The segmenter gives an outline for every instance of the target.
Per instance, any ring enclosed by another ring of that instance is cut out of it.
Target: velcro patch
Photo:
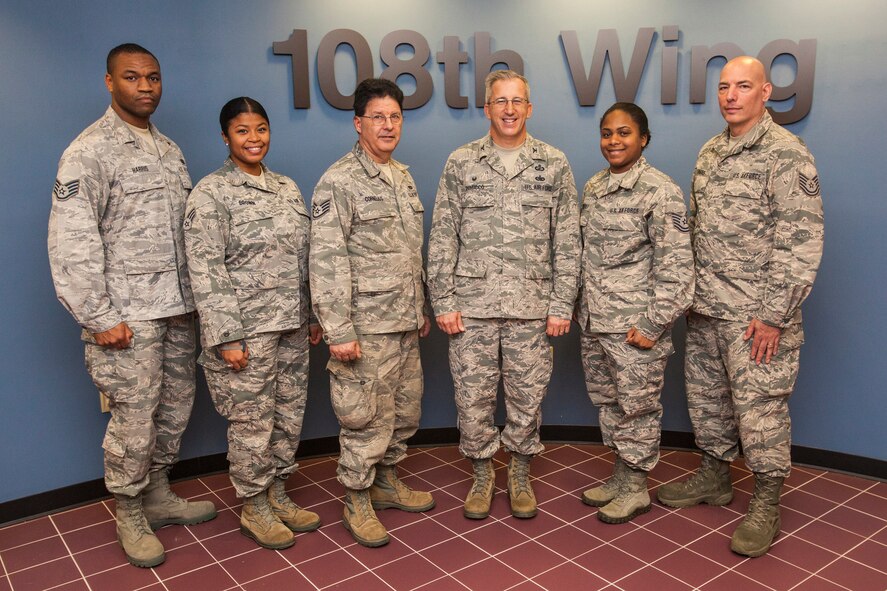
[[[809,196],[816,196],[820,194],[820,183],[817,175],[814,175],[812,179],[801,173],[799,173],[799,185],[802,191]]]
[[[688,223],[687,219],[686,214],[682,213],[671,213],[672,222],[675,229],[681,232],[689,232],[690,229]]]
[[[330,200],[320,203],[312,203],[312,217],[315,219],[319,218],[326,214],[330,209]]]
[[[79,179],[76,179],[67,183],[63,183],[59,180],[57,178],[54,185],[53,194],[54,198],[60,201],[64,201],[76,196],[79,192]]]

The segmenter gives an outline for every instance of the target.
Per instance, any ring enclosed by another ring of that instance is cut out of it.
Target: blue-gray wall
[[[317,88],[314,56],[321,38],[332,29],[353,28],[369,41],[377,76],[382,68],[378,47],[385,34],[398,29],[415,29],[427,39],[433,54],[442,49],[444,35],[457,35],[472,60],[462,68],[461,87],[474,104],[474,32],[490,31],[494,50],[511,49],[522,54],[535,105],[530,132],[566,151],[579,184],[605,165],[597,147],[597,119],[615,97],[608,67],[596,107],[578,107],[559,39],[560,30],[577,30],[587,69],[599,29],[618,29],[626,67],[640,26],[658,30],[637,98],[650,117],[654,137],[646,157],[687,189],[696,153],[703,142],[722,128],[713,90],[720,61],[709,66],[708,101],[701,105],[689,105],[689,47],[731,41],[752,55],[774,39],[818,39],[815,91],[811,115],[789,128],[806,139],[819,164],[826,215],[826,251],[816,286],[805,307],[807,342],[792,407],[795,444],[885,460],[885,360],[881,345],[885,333],[887,181],[883,144],[887,129],[884,105],[887,5],[878,0],[805,0],[728,3],[678,0],[639,0],[635,2],[393,0],[385,3],[291,0],[245,2],[229,0],[127,2],[104,0],[0,0],[0,121],[2,185],[0,319],[5,341],[0,358],[0,502],[102,477],[100,444],[107,417],[99,412],[97,396],[83,366],[77,327],[55,299],[46,258],[46,225],[57,159],[68,143],[103,112],[109,101],[103,82],[105,52],[117,43],[135,41],[156,52],[163,68],[165,95],[153,121],[182,147],[195,181],[216,168],[225,156],[216,121],[219,108],[230,97],[246,94],[263,101],[271,118],[274,141],[267,164],[294,178],[307,196],[326,167],[348,149],[355,138],[350,114],[327,106]],[[450,150],[486,132],[482,110],[449,110],[443,98],[443,68],[432,61],[427,66],[436,88],[429,104],[408,114],[397,158],[409,164],[427,208],[426,231],[440,171]],[[556,374],[543,412],[546,424],[597,424],[596,414],[584,393],[575,334],[556,344]],[[422,349],[427,377],[423,427],[456,425],[443,335],[436,330]],[[271,42],[285,40],[293,29],[308,29],[312,109],[293,110],[289,58],[272,55]],[[182,453],[187,458],[225,451],[224,427],[202,385]],[[681,29],[678,103],[664,107],[659,101],[661,30],[668,24]],[[304,438],[336,434],[322,370],[325,351],[315,355]],[[665,394],[665,430],[690,431],[680,376],[681,352],[671,360]],[[349,93],[355,78],[347,52],[336,58],[340,89]],[[785,83],[793,78],[792,62],[782,57],[775,72]],[[413,83],[400,79],[409,93]]]

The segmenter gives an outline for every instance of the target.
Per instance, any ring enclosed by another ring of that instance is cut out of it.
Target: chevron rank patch
[[[79,192],[79,179],[76,179],[67,183],[63,183],[59,180],[57,178],[54,185],[53,194],[54,198],[60,201],[64,201],[76,196]]]
[[[820,183],[817,175],[814,175],[812,178],[808,177],[802,173],[799,173],[799,185],[803,192],[809,196],[816,196],[820,194]]]
[[[670,215],[672,219],[673,226],[680,232],[689,232],[689,227],[687,219],[686,214],[682,213],[671,213]]]
[[[192,209],[191,211],[187,213],[185,218],[183,222],[183,229],[187,231],[192,227],[193,221],[196,215],[196,209]]]
[[[330,209],[330,201],[328,200],[322,203],[312,203],[312,216],[316,219],[321,217],[327,213]]]

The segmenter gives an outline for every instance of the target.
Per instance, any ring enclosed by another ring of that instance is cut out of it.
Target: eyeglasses
[[[403,122],[403,116],[399,113],[394,113],[390,115],[375,114],[368,116],[358,116],[361,118],[371,119],[373,125],[378,127],[384,125],[388,120],[394,126],[400,126]]]
[[[530,103],[528,99],[520,97],[510,99],[504,98],[499,98],[489,101],[488,104],[497,108],[504,108],[508,103],[512,104],[514,108],[520,108],[529,105]]]

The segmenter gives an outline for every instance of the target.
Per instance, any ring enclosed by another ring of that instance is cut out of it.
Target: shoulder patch
[[[686,214],[682,213],[670,213],[673,225],[675,229],[681,232],[689,232],[690,229],[688,223],[687,219]]]
[[[196,209],[192,209],[187,213],[183,222],[183,230],[189,230],[192,226],[193,221],[196,215]]]
[[[328,200],[321,203],[312,203],[312,217],[315,219],[319,218],[326,214],[330,209],[330,201]]]
[[[799,173],[799,185],[802,191],[809,196],[816,196],[820,194],[820,183],[817,175],[814,175],[812,178],[808,177],[802,173]]]
[[[62,183],[60,180],[56,179],[53,191],[53,197],[59,201],[64,201],[76,196],[79,192],[79,186],[80,180],[76,179],[67,183]]]

